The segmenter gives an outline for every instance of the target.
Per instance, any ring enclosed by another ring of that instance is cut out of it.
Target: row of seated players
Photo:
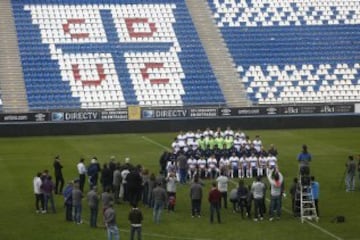
[[[261,155],[257,157],[254,152],[249,156],[245,156],[238,157],[235,152],[229,157],[221,156],[219,160],[218,160],[213,153],[207,160],[203,155],[198,159],[191,156],[187,159],[188,178],[192,180],[197,175],[204,179],[205,178],[215,179],[222,173],[227,176],[233,178],[251,178],[259,176],[265,176],[268,169],[275,169],[277,166],[277,157],[270,153],[266,156]],[[176,172],[177,168],[175,161],[168,161],[166,169],[168,173]]]

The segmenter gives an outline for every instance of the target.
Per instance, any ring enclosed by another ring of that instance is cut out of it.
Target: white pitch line
[[[142,136],[141,138],[146,141],[155,145],[164,149],[168,151],[171,150],[171,149],[158,142],[155,141],[145,136]]]
[[[307,220],[304,221],[316,229],[317,229],[325,234],[326,234],[337,240],[344,240],[340,237],[339,237],[323,228],[318,225],[311,222]],[[144,136],[142,136],[143,139],[160,147],[164,149],[168,150],[171,149],[165,146],[160,143],[153,140]],[[290,214],[293,212],[285,208],[282,208],[284,211]],[[237,183],[235,181],[231,180],[229,181],[232,182],[232,183],[237,185]],[[265,200],[269,201],[271,200],[267,199]]]

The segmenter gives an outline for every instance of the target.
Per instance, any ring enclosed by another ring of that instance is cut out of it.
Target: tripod
[[[345,169],[345,170],[340,181],[339,189],[342,189],[344,187],[346,174],[347,173],[347,169]]]

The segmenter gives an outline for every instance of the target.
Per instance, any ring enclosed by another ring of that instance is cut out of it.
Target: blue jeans
[[[135,227],[131,226],[130,236],[130,240],[134,240],[135,234],[136,232],[137,236],[137,239],[140,240],[141,240],[141,233],[142,227]]]
[[[81,218],[82,206],[80,205],[74,205],[73,208],[74,221],[77,223],[81,223]]]
[[[158,224],[159,222],[160,224],[160,218],[162,211],[164,207],[164,202],[162,201],[156,201],[154,202],[153,213],[153,218],[154,222]]]
[[[52,212],[55,213],[56,211],[54,201],[53,195],[52,193],[46,194],[48,193],[44,194],[45,204],[45,210],[48,211],[48,204],[50,200],[51,208]]]
[[[274,213],[275,211],[277,212],[277,216],[280,217],[281,215],[281,197],[280,195],[278,196],[271,196],[270,207],[270,217],[274,217]]]
[[[97,206],[93,208],[90,208],[90,227],[96,227],[97,225],[97,218],[98,212],[98,208]]]
[[[107,234],[108,240],[120,240],[120,236],[118,227],[115,225],[109,225],[111,226],[107,226]]]
[[[186,169],[182,169],[182,168],[179,170],[180,174],[180,182],[181,184],[185,184],[186,183],[187,171]]]

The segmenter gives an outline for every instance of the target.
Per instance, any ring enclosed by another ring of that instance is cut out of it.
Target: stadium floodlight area
[[[209,4],[213,12],[213,16],[219,28],[235,62],[240,79],[246,87],[249,99],[254,103],[263,104],[272,104],[360,102],[360,2],[353,0],[348,1],[334,0],[288,0],[284,1],[264,0],[209,0]]]
[[[79,0],[75,2],[71,0],[13,0],[12,2],[27,95],[30,110],[55,109],[122,108],[130,105],[149,106],[169,106],[214,105],[225,104],[225,100],[204,51],[184,1],[166,0],[151,0],[147,1],[135,0],[116,1],[112,0]]]

